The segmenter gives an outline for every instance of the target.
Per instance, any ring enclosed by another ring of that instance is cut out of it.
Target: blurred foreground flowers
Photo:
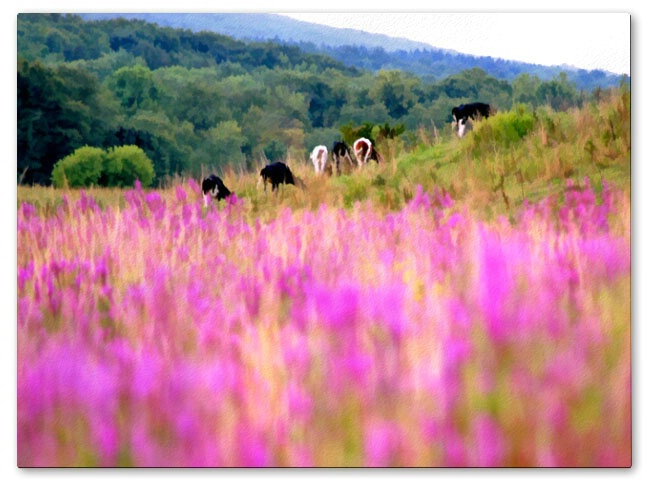
[[[630,466],[631,450],[630,203],[626,194],[605,189],[597,196],[588,185],[522,208],[516,218],[485,222],[456,207],[449,195],[418,190],[410,202],[399,212],[379,213],[368,202],[347,210],[322,207],[315,211],[283,210],[266,223],[248,217],[241,200],[204,211],[194,182],[167,198],[137,188],[127,192],[124,208],[101,208],[86,194],[75,203],[64,201],[55,214],[45,215],[26,202],[18,208],[18,416],[18,466]]]

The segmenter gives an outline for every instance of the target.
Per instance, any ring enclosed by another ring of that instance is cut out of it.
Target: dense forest
[[[321,143],[328,145],[356,127],[380,126],[382,132],[399,132],[405,144],[416,144],[418,132],[448,129],[451,108],[459,103],[480,100],[506,111],[519,102],[534,108],[544,104],[561,111],[600,95],[600,89],[579,90],[563,71],[548,81],[523,71],[511,81],[497,79],[479,68],[470,68],[437,81],[400,70],[372,70],[347,65],[326,55],[306,51],[297,46],[268,42],[245,42],[214,33],[162,27],[139,20],[115,19],[89,22],[76,15],[42,14],[19,14],[17,26],[18,143],[17,176],[19,183],[50,185],[54,164],[82,146],[108,148],[129,145],[139,146],[153,161],[156,185],[175,175],[199,175],[205,170],[218,172],[227,166],[247,170],[264,161],[289,158],[305,159],[310,148]]]

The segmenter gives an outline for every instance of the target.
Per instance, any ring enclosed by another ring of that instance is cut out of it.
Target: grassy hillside
[[[545,107],[532,112],[522,104],[476,124],[473,131],[460,140],[447,130],[435,136],[428,132],[418,131],[423,142],[413,150],[407,151],[401,139],[391,140],[381,148],[386,160],[383,164],[370,163],[362,170],[336,177],[315,177],[312,166],[306,158],[289,158],[285,161],[306,186],[303,190],[291,185],[282,187],[276,196],[260,187],[258,173],[261,163],[253,174],[229,169],[222,174],[224,182],[243,202],[243,208],[253,217],[271,217],[284,207],[295,209],[316,209],[321,203],[332,207],[351,208],[357,202],[367,201],[385,212],[401,208],[414,194],[419,184],[425,190],[446,192],[456,201],[486,218],[502,215],[511,216],[525,201],[534,202],[566,188],[580,189],[588,181],[599,193],[604,182],[630,192],[630,92],[617,89],[599,102],[565,112],[555,112]],[[18,187],[18,203],[25,201],[52,211],[61,200],[62,191],[43,187]],[[100,206],[125,203],[120,189],[92,188],[84,191],[96,199]],[[192,187],[198,202],[200,195],[198,184],[201,178],[195,178]],[[65,191],[70,200],[80,196],[80,191]],[[161,190],[161,195],[174,195],[173,187]],[[190,180],[178,177],[173,184],[183,184]]]

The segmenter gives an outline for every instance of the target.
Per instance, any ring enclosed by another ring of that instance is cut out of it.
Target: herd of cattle
[[[340,174],[345,170],[357,167],[361,168],[371,160],[381,163],[384,159],[369,139],[363,137],[356,140],[353,144],[352,149],[343,141],[336,141],[331,151],[332,157],[329,163],[329,152],[326,146],[320,144],[314,148],[310,155],[310,159],[313,163],[316,175],[329,174]],[[490,105],[484,103],[476,102],[452,108],[453,128],[456,124],[458,138],[463,137],[470,122],[489,117],[492,112]],[[296,185],[302,183],[293,174],[288,166],[282,162],[274,162],[261,169],[260,176],[265,188],[269,182],[272,187],[272,191],[277,191],[281,183]],[[202,190],[205,206],[207,206],[210,197],[219,200],[224,199],[232,194],[220,178],[212,174],[202,180]],[[355,156],[355,163],[351,156],[351,152]]]

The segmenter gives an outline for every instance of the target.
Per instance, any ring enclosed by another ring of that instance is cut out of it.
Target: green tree
[[[378,123],[390,122],[394,120],[389,114],[384,104],[374,104],[370,101],[366,106],[356,105],[351,103],[343,106],[341,110],[337,123],[340,124],[349,124],[347,123],[357,124],[365,122]]]
[[[127,114],[132,115],[141,109],[154,109],[158,95],[157,87],[155,86],[151,72],[146,66],[138,65],[119,68],[107,80],[107,85],[119,101],[122,107]]]
[[[206,130],[215,127],[218,123],[231,118],[231,114],[226,105],[224,95],[218,84],[210,84],[203,81],[186,79],[188,80],[179,82],[177,89],[169,96],[167,113],[181,121],[188,121],[198,130]]]
[[[580,97],[574,84],[569,82],[566,72],[561,72],[558,76],[547,82],[543,82],[538,89],[538,96],[545,103],[551,106],[554,110],[563,111],[575,106],[580,106]]]
[[[271,140],[261,148],[265,157],[269,162],[273,162],[278,161],[285,159],[288,151],[288,147],[284,141],[278,140]]]
[[[210,171],[219,171],[227,164],[239,166],[245,165],[245,158],[242,152],[242,147],[247,140],[237,122],[233,120],[220,122],[217,126],[206,131],[201,134],[200,145],[192,152],[190,162],[190,169],[193,175],[198,175],[203,173],[203,166]]]
[[[341,135],[339,129],[333,128],[319,128],[305,134],[304,139],[306,154],[309,155],[313,148],[318,145],[325,145],[328,149],[332,148],[334,142],[341,140]]]
[[[369,93],[370,98],[376,103],[382,103],[386,108],[391,118],[395,119],[399,119],[408,113],[408,111],[415,105],[418,96],[416,90],[420,85],[420,81],[411,75],[407,75],[398,70],[382,70],[377,73],[375,80]]]
[[[514,103],[524,103],[536,107],[540,104],[540,100],[538,96],[538,91],[541,84],[541,80],[537,76],[526,73],[522,73],[515,78],[512,83],[513,94],[512,99]]]
[[[450,98],[446,95],[442,93],[431,105],[429,110],[430,114],[430,120],[433,122],[437,129],[441,130],[444,126],[449,125],[452,121],[452,115],[451,113],[452,109],[460,103],[455,99]]]
[[[249,111],[251,107],[255,106],[262,109],[266,104],[268,100],[264,86],[258,77],[248,74],[240,75],[228,76],[220,80],[220,90],[225,93],[224,100],[231,115],[240,125],[242,122],[244,114]]]
[[[481,68],[472,68],[451,76],[437,83],[425,88],[422,97],[430,101],[435,101],[445,95],[447,97],[455,100],[455,106],[461,103],[465,103],[478,101],[488,103],[499,109],[505,109],[509,108],[511,104],[512,90],[510,85],[507,81],[501,80],[489,75]]]
[[[155,170],[155,178],[160,181],[169,176],[182,173],[188,165],[188,161],[191,150],[195,144],[196,135],[192,125],[187,122],[174,122],[163,112],[141,110],[124,122],[124,128],[117,137],[118,145],[136,144],[142,148],[153,162]]]

